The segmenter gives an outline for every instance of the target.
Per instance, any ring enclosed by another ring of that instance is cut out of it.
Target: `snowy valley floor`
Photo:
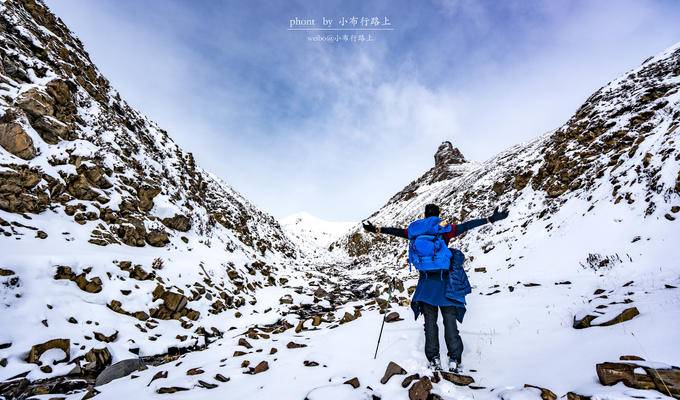
[[[676,321],[680,320],[680,289],[666,288],[666,284],[679,283],[640,277],[641,281],[624,286],[629,280],[627,274],[612,271],[604,278],[586,270],[570,278],[571,284],[556,284],[556,280],[519,283],[512,287],[493,287],[491,274],[469,272],[477,287],[469,299],[468,313],[461,329],[465,345],[464,360],[465,373],[474,378],[477,389],[455,385],[444,380],[434,385],[433,392],[445,399],[473,399],[500,398],[511,399],[540,398],[538,389],[521,389],[527,384],[548,388],[561,397],[569,392],[609,399],[626,398],[667,398],[658,392],[631,389],[620,384],[607,388],[598,383],[595,367],[596,363],[618,360],[620,355],[638,355],[649,361],[676,364],[680,358]],[[279,305],[279,298],[290,290],[266,287],[258,292],[257,306],[242,308],[243,318],[236,318],[223,314],[226,326],[237,326],[203,351],[186,354],[175,361],[148,369],[99,387],[98,399],[144,398],[148,397],[186,399],[215,398],[244,399],[371,399],[372,394],[387,399],[408,399],[408,390],[401,386],[404,376],[396,375],[385,384],[380,383],[387,364],[393,360],[411,374],[430,375],[423,352],[424,339],[421,319],[415,322],[409,306],[392,305],[392,310],[398,312],[404,320],[386,324],[377,360],[373,356],[382,317],[373,300],[352,301],[336,311],[339,320],[346,310],[353,314],[356,305],[362,307],[361,317],[330,329],[324,321],[317,330],[308,319],[299,334],[293,329],[265,338],[253,339],[242,335],[251,325],[272,323],[287,313],[288,305]],[[630,298],[632,303],[612,306],[617,310],[636,305],[641,315],[627,322],[607,327],[594,327],[576,330],[572,326],[574,315],[599,305],[619,301]],[[265,360],[269,369],[255,374],[246,373]],[[313,302],[312,295],[295,295],[295,302]],[[358,377],[361,386],[355,389],[342,382]],[[348,271],[339,273],[339,286],[343,285]],[[243,337],[252,346],[251,350],[238,343]],[[600,288],[606,291],[598,297],[592,293]],[[415,279],[404,282],[406,288],[416,283]],[[306,347],[287,348],[290,342]],[[168,377],[152,380],[153,376],[163,376],[166,371]],[[164,391],[177,391],[171,394],[158,395]],[[68,397],[82,398],[82,392]],[[242,351],[245,355],[235,356],[234,351]],[[440,337],[444,333],[440,323]]]

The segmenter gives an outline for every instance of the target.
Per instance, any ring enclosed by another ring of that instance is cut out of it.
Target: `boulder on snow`
[[[0,123],[0,146],[2,147],[10,153],[22,159],[29,160],[35,157],[37,153],[36,149],[31,138],[20,124],[12,122],[10,123]]]
[[[181,214],[177,214],[172,217],[164,218],[161,221],[165,226],[171,229],[183,232],[188,232],[191,228],[191,220],[186,216]]]
[[[635,307],[631,307],[624,310],[617,315],[613,318],[602,323],[596,324],[591,323],[598,317],[589,314],[578,320],[574,317],[573,327],[576,329],[582,329],[595,326],[609,326],[624,322],[630,320],[639,315],[639,310]]]
[[[540,395],[542,400],[557,400],[557,396],[555,393],[548,389],[532,385],[526,384],[523,386],[526,388],[532,388],[540,390]]]
[[[658,391],[666,395],[676,398],[680,396],[680,368],[653,368],[633,362],[620,363],[610,362],[604,362],[596,365],[597,374],[601,384],[609,386],[621,382],[626,386],[633,388],[646,390],[653,389]],[[645,373],[639,373],[635,371],[640,367]]]
[[[404,318],[400,318],[400,316],[398,312],[391,312],[385,316],[385,321],[386,323],[390,323],[400,321],[404,320],[402,319]]]
[[[382,378],[380,382],[383,384],[386,384],[392,376],[397,375],[406,375],[407,372],[400,366],[394,362],[390,361]]]
[[[443,379],[460,386],[466,386],[471,384],[475,382],[472,377],[466,375],[462,375],[450,372],[441,371],[440,373]]]
[[[56,363],[65,362],[70,359],[70,339],[53,339],[43,343],[32,346],[26,359],[26,362],[30,363],[39,364],[41,355],[45,352],[52,349],[59,349],[63,351],[66,357]]]
[[[136,371],[142,370],[146,368],[145,364],[139,359],[135,358],[136,359],[128,359],[120,361],[105,368],[97,377],[94,386],[100,386],[108,383],[114,380],[127,376]]]
[[[409,390],[409,400],[427,400],[431,390],[432,390],[432,384],[429,377],[422,377],[414,384],[413,384]]]
[[[354,377],[344,382],[343,384],[348,384],[354,388],[355,389],[359,388],[361,386],[360,383],[359,379],[356,377]]]

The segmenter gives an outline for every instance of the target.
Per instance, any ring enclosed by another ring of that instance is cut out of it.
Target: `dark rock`
[[[354,377],[344,382],[344,384],[348,384],[354,388],[355,389],[359,388],[361,385],[359,379],[356,377]]]
[[[414,380],[416,380],[420,379],[420,375],[416,373],[408,376],[402,381],[401,385],[403,388],[407,388]]]
[[[57,363],[69,361],[70,357],[70,339],[53,339],[48,341],[41,344],[35,345],[32,347],[26,359],[26,362],[31,363],[38,364],[40,357],[45,351],[53,349],[58,349],[62,350],[65,354],[65,358],[60,361],[57,361]]]
[[[567,396],[567,400],[591,400],[591,396],[587,396],[578,394],[574,392],[568,392],[566,396]]]
[[[208,389],[213,389],[219,387],[217,386],[219,385],[210,383],[200,380],[198,380],[198,385],[203,388]]]
[[[406,375],[407,372],[400,366],[394,362],[390,361],[382,378],[380,382],[383,384],[386,384],[392,376],[397,375]]]
[[[609,326],[620,323],[630,320],[639,315],[639,311],[636,307],[632,307],[624,310],[618,315],[612,319],[603,323],[596,325],[599,326]]]
[[[413,384],[409,390],[409,400],[427,400],[428,397],[432,388],[432,384],[428,377],[423,377]]]
[[[313,361],[305,360],[303,363],[304,366],[308,367],[312,367],[319,366],[319,363],[315,361]]]
[[[98,375],[94,385],[99,386],[106,384],[112,381],[129,375],[132,373],[146,368],[144,364],[141,360],[134,358],[136,359],[129,359],[120,361],[107,367]]]
[[[548,389],[532,385],[526,384],[523,386],[526,388],[532,388],[537,389],[541,391],[540,395],[542,400],[557,400],[557,397],[555,393]]]
[[[392,312],[388,314],[387,314],[385,318],[385,322],[390,323],[404,320],[400,317],[400,316],[398,312]]]
[[[252,349],[252,345],[244,338],[240,338],[237,345],[242,346],[248,349]]]
[[[193,369],[189,369],[186,373],[186,375],[190,375],[188,376],[203,374],[204,372],[205,371],[200,368],[191,368]]]
[[[257,374],[265,371],[269,369],[268,362],[266,361],[262,361],[253,369],[252,374]]]
[[[150,384],[156,380],[161,379],[166,379],[168,376],[168,371],[160,371],[155,374],[154,375],[147,385],[147,387],[151,385]]]
[[[601,384],[609,386],[622,382],[627,386],[638,389],[655,389],[656,387],[651,377],[645,374],[638,374],[633,371],[638,367],[634,364],[624,363],[615,363],[605,362],[596,365],[597,374]]]
[[[624,361],[645,361],[644,359],[638,356],[632,355],[624,355],[620,356],[619,360]]]
[[[157,247],[162,247],[170,242],[169,237],[167,233],[161,230],[150,230],[146,235],[146,242],[152,246]]]
[[[227,383],[230,379],[229,377],[225,377],[219,373],[215,375],[214,379],[220,382]]]
[[[98,332],[94,332],[94,336],[96,340],[103,342],[108,343],[114,342],[117,338],[118,334],[118,331],[115,331],[114,333],[108,336]]]
[[[166,218],[162,219],[162,223],[169,228],[172,229],[183,232],[188,232],[191,228],[191,220],[186,216],[179,214],[177,214],[170,218]]]
[[[440,373],[443,379],[460,386],[466,386],[474,383],[474,379],[469,376],[457,374],[455,373],[442,371]]]
[[[161,394],[170,394],[175,393],[181,391],[186,391],[190,390],[188,388],[180,387],[172,386],[174,387],[162,387],[156,390],[156,393]]]
[[[287,347],[288,349],[303,348],[308,346],[305,344],[299,344],[291,341],[287,345]]]
[[[35,157],[37,153],[36,149],[30,136],[25,131],[21,125],[17,123],[0,123],[0,146],[12,154],[22,159],[29,160]]]

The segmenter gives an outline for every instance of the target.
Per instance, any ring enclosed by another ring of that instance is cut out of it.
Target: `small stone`
[[[386,384],[392,376],[397,375],[406,375],[407,372],[400,366],[394,362],[390,361],[382,378],[380,382],[383,384]]]
[[[432,390],[432,384],[428,377],[423,377],[413,384],[409,390],[409,400],[427,400],[431,390]]]
[[[416,373],[408,376],[402,381],[401,385],[403,388],[407,388],[414,380],[416,380],[420,379],[420,375]]]
[[[162,387],[158,389],[157,388],[156,393],[161,394],[170,394],[175,393],[181,391],[186,391],[190,390],[188,388],[178,387]]]
[[[291,341],[287,344],[287,348],[290,349],[303,348],[308,346],[305,344],[299,344]]]
[[[221,373],[220,375],[219,373],[215,375],[214,379],[220,382],[226,383],[231,379],[228,377],[224,377]]]
[[[466,386],[474,383],[474,379],[471,377],[466,375],[462,375],[450,372],[446,372],[442,371],[441,374],[442,378],[456,385],[462,386]]]
[[[186,375],[190,376],[202,374],[205,372],[200,368],[191,368],[193,369],[189,369],[186,373]]]
[[[168,376],[168,372],[166,371],[160,371],[155,374],[154,375],[147,385],[147,387],[151,385],[150,384],[156,380],[161,379],[166,379]]]
[[[532,385],[526,384],[523,386],[526,388],[532,388],[537,389],[541,391],[540,395],[542,400],[557,400],[557,397],[555,393],[548,389]]]
[[[305,360],[303,363],[304,366],[309,367],[315,367],[319,365],[319,363],[315,361],[313,361]]]
[[[38,230],[35,237],[41,239],[46,239],[48,236],[49,235],[45,232],[41,230]]]
[[[271,355],[276,354],[278,350],[276,349],[278,348],[272,347],[270,350],[269,354]]]
[[[217,386],[219,385],[210,383],[200,380],[198,380],[198,385],[203,388],[208,389],[213,389],[219,387]]]
[[[620,356],[619,360],[624,361],[645,361],[645,359],[635,355],[623,355],[621,356]]]
[[[268,370],[269,369],[268,362],[266,361],[262,361],[253,369],[252,374],[257,374]]]
[[[603,289],[599,289],[595,290],[593,294],[595,295],[599,295],[605,292],[605,290]]]
[[[237,345],[242,346],[248,349],[252,349],[252,345],[244,338],[240,338]]]
[[[360,383],[359,379],[356,377],[354,377],[344,382],[343,384],[348,384],[354,388],[355,389],[359,388],[361,386]]]
[[[386,315],[385,320],[386,323],[390,323],[399,321],[403,320],[400,316],[398,312],[390,312],[390,313]]]
[[[250,361],[248,360],[244,360],[241,364],[241,368],[246,368],[250,365]]]
[[[474,269],[475,272],[486,273],[487,271],[486,267],[479,267]]]
[[[51,373],[53,371],[51,367],[49,365],[45,365],[41,367],[40,366],[40,370],[44,373]]]
[[[0,367],[4,367],[3,368],[7,366],[8,364],[8,362],[6,358],[2,358],[1,360],[0,358]]]

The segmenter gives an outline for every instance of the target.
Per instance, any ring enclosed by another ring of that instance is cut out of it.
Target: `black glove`
[[[376,233],[377,231],[377,227],[373,225],[370,221],[366,221],[368,222],[363,223],[363,229],[367,231],[372,233]]]
[[[497,206],[493,213],[494,214],[487,218],[492,223],[494,223],[500,220],[507,218],[508,214],[508,210],[500,211],[499,210]]]

